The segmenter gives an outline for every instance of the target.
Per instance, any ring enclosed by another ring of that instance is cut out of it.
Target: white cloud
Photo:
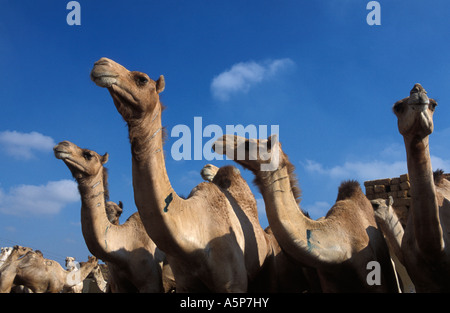
[[[445,160],[439,157],[431,155],[430,157],[433,169],[434,170],[440,169],[444,170],[445,173],[449,173],[450,171],[450,160]]]
[[[306,163],[302,165],[308,172],[328,176],[333,179],[340,180],[351,179],[355,179],[362,182],[370,180],[397,177],[403,174],[407,173],[407,166],[406,161],[390,161],[392,162],[376,160],[365,162],[346,162],[342,165],[327,168],[323,165],[313,160],[306,160]],[[449,172],[450,168],[450,160],[446,160],[436,156],[430,155],[433,170],[442,169],[446,172]]]
[[[407,172],[406,161],[386,162],[377,160],[366,162],[346,162],[342,165],[338,165],[330,168],[326,168],[321,164],[312,160],[306,160],[306,164],[304,164],[304,168],[309,172],[329,176],[330,178],[342,180],[347,179],[355,179],[360,181],[364,181],[385,178],[395,177]]]
[[[0,212],[6,214],[19,216],[36,215],[52,215],[57,214],[61,211],[63,207],[70,203],[75,202],[80,200],[77,185],[74,181],[68,180],[61,180],[59,181],[51,181],[44,185],[21,185],[10,188],[8,192],[0,189]]]
[[[239,63],[235,64],[228,70],[223,72],[215,77],[214,78],[211,84],[211,92],[216,99],[223,101],[229,100],[230,96],[237,93],[247,93],[251,87],[265,80],[268,80],[272,78],[277,74],[288,68],[292,67],[295,63],[289,58],[285,58],[283,59],[271,60],[258,63],[253,61]]]
[[[0,143],[8,154],[14,157],[19,159],[23,159],[27,160],[35,157],[35,152],[45,152],[52,151],[53,146],[55,146],[55,142],[51,137],[41,134],[37,132],[25,133],[14,131],[4,131],[0,133]]]

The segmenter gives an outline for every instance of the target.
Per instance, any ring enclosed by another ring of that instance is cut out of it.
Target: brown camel
[[[251,140],[236,136],[226,135],[216,141],[212,148],[219,153],[223,153],[254,173],[256,177],[255,181],[264,198],[269,223],[278,242],[285,252],[301,264],[317,269],[323,292],[394,292],[398,291],[387,246],[382,235],[377,228],[371,204],[362,192],[358,183],[354,181],[345,182],[340,186],[336,203],[322,220],[316,222],[307,217],[299,207],[300,190],[293,172],[295,167],[289,162],[287,155],[281,150],[281,146],[275,135],[265,140]],[[376,281],[368,269],[374,269],[378,263],[379,269]],[[271,164],[270,168],[265,165]]]
[[[388,245],[392,261],[396,272],[400,278],[401,292],[412,293],[416,292],[415,287],[404,265],[403,255],[401,249],[401,244],[404,233],[403,227],[398,217],[393,208],[394,199],[390,196],[388,200],[384,199],[375,199],[370,201],[373,207],[376,221],[385,237]]]
[[[138,212],[134,213],[123,225],[112,224],[108,218],[105,207],[109,194],[107,187],[107,169],[103,166],[108,160],[108,153],[102,156],[95,152],[87,149],[82,149],[69,141],[64,141],[53,148],[56,158],[63,160],[77,181],[82,203],[81,214],[82,231],[88,248],[94,255],[108,263],[111,274],[112,283],[111,288],[113,292],[163,292],[162,275],[162,268],[165,258],[164,253],[158,249],[153,241],[149,238],[144,229]],[[167,272],[171,269],[166,267]]]
[[[433,116],[437,103],[434,99],[429,99],[425,90],[420,84],[415,84],[410,92],[410,96],[396,102],[392,108],[398,119],[398,129],[404,140],[407,157],[407,165],[410,183],[411,207],[402,243],[402,249],[406,267],[418,292],[450,292],[450,248],[448,243],[450,239],[449,235],[450,229],[450,182],[441,175],[433,176],[429,147],[429,136],[433,130]]]
[[[56,293],[61,292],[64,288],[68,288],[82,282],[97,264],[97,259],[94,257],[89,257],[89,260],[83,264],[77,272],[68,271],[64,270],[58,262],[44,258],[40,251],[30,251],[25,256],[10,263],[1,271],[2,278],[0,284],[0,292],[5,293],[9,293],[13,284],[18,285],[22,285],[28,288],[35,293]]]
[[[272,251],[261,226],[254,224],[255,220],[245,207],[251,195],[230,202],[229,197],[215,184],[202,182],[192,190],[188,199],[183,199],[177,195],[171,185],[167,174],[163,150],[163,130],[161,122],[162,106],[158,97],[165,87],[163,75],[156,82],[142,72],[130,71],[119,64],[106,58],[102,58],[95,64],[90,76],[98,86],[107,88],[113,99],[116,108],[128,125],[132,156],[132,172],[135,202],[147,232],[161,250],[165,252],[174,273],[178,291],[246,292],[252,280],[256,279],[267,259],[271,257]]]
[[[108,219],[111,223],[115,225],[119,225],[120,224],[119,219],[121,215],[123,212],[123,204],[120,200],[118,205],[115,202],[111,201],[107,201],[105,206],[106,212]]]

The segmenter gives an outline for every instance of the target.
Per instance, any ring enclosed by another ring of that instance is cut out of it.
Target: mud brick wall
[[[409,194],[410,187],[409,178],[408,174],[404,174],[399,177],[381,179],[363,182],[366,190],[366,195],[369,200],[377,199],[379,198],[388,199],[390,195],[393,197],[394,201],[393,207],[404,227],[406,223],[409,210],[411,203],[410,192]]]
[[[366,195],[369,200],[377,199],[379,198],[388,199],[390,195],[393,197],[394,201],[393,207],[400,220],[404,227],[406,226],[407,217],[411,204],[411,199],[409,191],[410,189],[410,185],[409,178],[408,174],[404,174],[399,177],[374,180],[363,182],[366,190]],[[450,174],[445,174],[446,178],[450,180]]]

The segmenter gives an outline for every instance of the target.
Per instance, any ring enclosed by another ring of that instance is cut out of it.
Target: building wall
[[[406,226],[407,217],[411,204],[409,174],[404,174],[399,177],[374,180],[363,182],[366,190],[366,195],[369,200],[377,199],[379,198],[388,199],[391,195],[394,200],[393,206],[395,211],[404,227]],[[450,180],[450,174],[445,174],[446,178]]]

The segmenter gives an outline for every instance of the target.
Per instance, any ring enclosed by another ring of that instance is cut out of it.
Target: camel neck
[[[181,200],[173,189],[170,183],[165,164],[163,148],[163,132],[161,124],[161,109],[158,105],[154,112],[144,117],[136,123],[129,123],[129,132],[132,151],[132,167],[133,185],[135,202],[144,225],[147,232],[159,248],[166,252],[177,247],[176,240],[172,235],[177,232],[172,217],[180,208]]]
[[[334,231],[333,225],[330,223],[331,219],[324,221],[314,221],[305,216],[295,200],[292,190],[288,169],[284,167],[272,172],[258,172],[258,180],[262,184],[261,188],[266,207],[267,216],[272,229],[280,244],[290,255],[294,256],[302,263],[312,266],[317,266],[326,262],[332,262],[343,257],[343,254],[338,243],[330,239],[329,233]]]
[[[414,137],[410,138],[404,137],[407,154],[407,164],[410,183],[410,190],[412,201],[412,207],[414,228],[419,245],[424,249],[434,251],[441,251],[443,243],[442,238],[442,231],[439,218],[439,210],[434,182],[429,149],[429,137],[421,138]]]
[[[81,210],[81,216],[82,232],[89,250],[95,255],[100,258],[105,259],[105,255],[107,255],[107,251],[112,248],[108,246],[107,233],[110,227],[114,227],[114,225],[110,223],[107,217],[105,207],[105,193],[107,193],[106,185],[107,181],[104,181],[103,170],[100,170],[98,174],[78,182],[79,190],[81,197],[81,201],[82,205]]]

